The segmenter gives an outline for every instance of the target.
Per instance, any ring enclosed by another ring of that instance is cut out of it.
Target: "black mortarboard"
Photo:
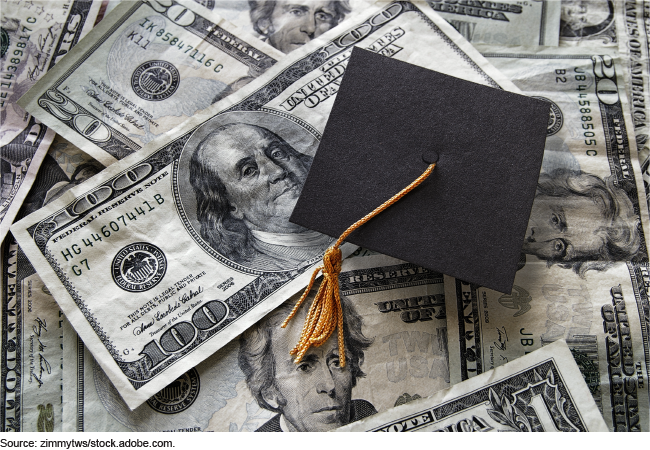
[[[437,158],[436,169],[420,186],[352,233],[346,241],[502,292],[511,292],[541,167],[549,113],[547,102],[466,81],[360,49],[354,48],[308,177],[290,220],[297,224],[336,237],[358,220],[411,183]]]

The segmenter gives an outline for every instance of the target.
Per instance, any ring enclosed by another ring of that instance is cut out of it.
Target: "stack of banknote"
[[[650,431],[650,264],[648,253],[650,186],[649,2],[641,0],[491,1],[255,0],[1,0],[0,106],[1,192],[0,222],[1,318],[0,422],[7,431]],[[280,328],[334,239],[291,223],[289,218],[308,173],[354,46],[476,83],[548,101],[549,118],[543,163],[512,293],[502,293],[345,243],[340,283],[347,364],[342,366],[335,334],[296,364],[289,352],[298,340],[308,305],[284,328]]]

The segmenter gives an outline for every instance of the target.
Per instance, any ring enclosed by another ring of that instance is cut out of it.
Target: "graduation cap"
[[[437,164],[430,176],[408,194],[350,234],[346,241],[473,283],[505,293],[511,293],[534,197],[543,155],[549,112],[548,102],[466,81],[358,48],[354,48],[321,141],[302,192],[290,219],[294,223],[331,236],[339,236],[351,225],[389,199],[420,176],[433,163]]]

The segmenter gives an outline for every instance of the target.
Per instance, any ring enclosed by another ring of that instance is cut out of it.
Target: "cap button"
[[[423,151],[422,157],[423,161],[428,164],[431,165],[429,164],[437,163],[439,156],[437,152],[433,150],[429,150],[424,152]]]

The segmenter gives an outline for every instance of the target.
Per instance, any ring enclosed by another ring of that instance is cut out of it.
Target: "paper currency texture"
[[[625,66],[626,89],[630,103],[631,112],[637,144],[638,156],[644,181],[646,201],[650,201],[650,142],[649,137],[650,103],[649,67],[650,61],[648,55],[648,27],[647,22],[650,15],[650,4],[642,0],[625,0],[617,11],[617,29],[619,44],[619,52]]]
[[[470,42],[506,46],[557,46],[559,42],[559,30],[561,10],[561,1],[540,1],[520,2],[516,1],[485,3],[463,2],[444,0],[429,0],[429,4]]]
[[[460,432],[489,432],[493,431],[540,432],[603,432],[608,430],[591,397],[569,350],[564,342],[560,341],[538,350],[530,354],[431,396],[371,417],[336,431],[409,432],[419,431]]]
[[[54,136],[54,132],[46,127],[17,104],[18,100],[49,70],[65,56],[93,26],[101,2],[83,1],[64,2],[46,1],[21,1],[2,1],[1,21],[0,80],[0,242],[3,240],[31,186],[41,163]]]
[[[1,329],[2,350],[0,371],[1,399],[0,421],[4,431],[62,431],[62,385],[63,371],[62,322],[64,318],[51,294],[11,235],[7,235],[0,258],[2,286]],[[31,190],[18,214],[19,218],[38,209],[72,187],[100,171],[103,167],[68,142],[56,136],[42,163]]]
[[[616,14],[622,13],[617,9],[622,8],[622,2],[613,0],[561,0],[560,32],[560,46],[574,47],[579,46],[604,46],[617,48]]]
[[[66,337],[64,368],[64,431],[106,431],[126,429],[136,431],[228,431],[235,432],[297,430],[306,431],[327,430],[433,393],[447,387],[446,328],[442,276],[417,266],[384,256],[345,259],[340,279],[349,336],[345,351],[351,356],[345,369],[337,367],[336,335],[319,350],[314,348],[306,356],[302,365],[295,365],[287,347],[293,346],[302,325],[301,319],[282,330],[279,326],[299,297],[294,296],[242,335],[131,412],[70,327],[63,330]],[[260,390],[262,384],[276,391],[273,396]],[[287,399],[279,405],[272,397]]]
[[[647,284],[648,263],[646,237],[648,220],[628,105],[622,80],[623,67],[618,60],[570,49],[557,49],[535,54],[515,53],[484,53],[527,94],[546,98],[553,107],[541,172],[524,245],[521,265],[511,294],[504,294],[454,280],[447,284],[451,378],[455,382],[470,378],[559,339],[566,340],[610,429],[617,431],[648,430],[648,309]]]
[[[367,7],[371,4],[363,0],[283,0],[259,1],[237,0],[194,0],[245,31],[284,53],[289,53],[323,34],[341,23],[354,11],[360,11]],[[106,14],[113,10],[121,0],[109,0],[107,5]]]
[[[229,94],[261,74],[283,56],[280,52],[233,26],[214,13],[189,0],[183,2],[145,0],[123,2],[94,29],[80,47],[66,58],[63,64],[37,84],[19,103],[53,129],[106,165],[138,150],[148,142]]]

